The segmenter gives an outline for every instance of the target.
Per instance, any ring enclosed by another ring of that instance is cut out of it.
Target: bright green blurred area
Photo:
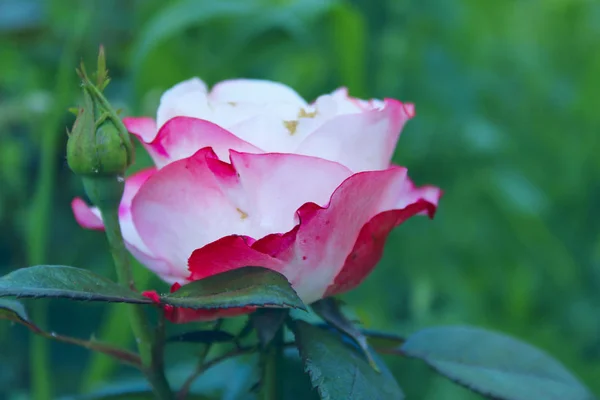
[[[44,262],[90,268],[112,277],[103,234],[78,228],[69,209],[72,198],[84,194],[80,182],[65,165],[65,128],[73,122],[66,109],[78,101],[76,65],[80,57],[91,66],[101,42],[106,48],[112,81],[106,95],[128,115],[153,115],[161,92],[181,80],[197,75],[210,84],[236,76],[284,81],[309,100],[343,85],[358,97],[391,97],[416,103],[417,117],[406,126],[394,160],[407,166],[416,183],[438,185],[446,191],[435,220],[412,219],[392,233],[382,263],[360,288],[344,297],[366,326],[407,334],[425,325],[472,324],[508,332],[549,351],[600,394],[600,111],[600,3],[594,0],[427,0],[344,1],[310,0],[94,0],[0,0],[0,269],[3,273],[29,264],[33,242],[49,233]],[[47,321],[52,330],[83,337],[96,335],[129,344],[129,329],[117,307],[50,301]],[[86,351],[52,343],[52,370],[56,392],[64,394],[95,386],[98,377],[124,375],[101,358],[88,365]],[[0,394],[25,393],[29,385],[28,333],[23,328],[0,323]],[[409,399],[478,399],[435,375],[418,362],[388,358]],[[32,209],[45,201],[35,197],[41,162],[52,181],[50,219],[47,224]],[[140,151],[138,168],[148,161]],[[146,287],[167,287],[152,280]],[[101,328],[110,319],[112,326]]]

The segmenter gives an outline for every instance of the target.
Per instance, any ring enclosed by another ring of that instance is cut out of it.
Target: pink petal
[[[150,143],[144,144],[159,169],[167,164],[190,156],[205,147],[211,147],[220,159],[228,160],[230,149],[247,152],[262,153],[260,149],[238,138],[230,132],[211,122],[195,118],[185,117],[176,117],[166,122],[161,128],[155,139]]]
[[[207,160],[217,160],[217,155],[209,148],[204,148],[192,156],[169,164],[162,168],[145,183],[134,199],[131,209],[133,221],[143,241],[157,258],[168,261],[173,268],[172,276],[188,277],[187,260],[192,251],[220,238],[234,233],[245,234],[251,229],[250,225],[223,192],[213,173],[207,166]]]
[[[94,207],[90,207],[86,204],[84,200],[80,198],[76,198],[72,201],[71,205],[74,216],[77,222],[83,227],[89,229],[100,230],[104,230],[104,226],[98,209]]]
[[[314,156],[337,162],[346,166],[355,172],[381,170],[388,168],[398,139],[403,126],[410,117],[405,106],[401,102],[391,99],[386,99],[382,109],[375,107],[359,113],[339,115],[327,121],[306,138],[297,148],[296,153]]]
[[[291,154],[251,154],[232,151],[230,157],[239,181],[239,187],[243,189],[243,194],[238,190],[231,194],[232,201],[244,199],[244,204],[240,206],[250,220],[259,228],[253,232],[255,237],[260,237],[276,232],[287,232],[297,224],[296,212],[299,207],[308,202],[312,202],[322,205],[326,205],[335,189],[347,178],[352,174],[345,166],[329,161],[316,158]]]
[[[281,83],[264,80],[248,79],[233,79],[220,82],[212,88],[210,95],[210,99],[214,101],[224,102],[265,104],[290,103],[302,107],[306,105],[305,100],[289,87]]]
[[[145,117],[127,117],[122,120],[125,126],[129,132],[139,138],[142,143],[150,143],[156,137],[157,133],[157,128],[156,123],[153,118]]]

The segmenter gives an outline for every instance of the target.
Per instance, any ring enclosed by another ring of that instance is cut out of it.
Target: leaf
[[[369,364],[361,353],[344,344],[339,336],[311,325],[303,321],[296,321],[292,324],[300,354],[313,385],[317,389],[322,400],[347,400],[358,399],[381,400],[395,400],[405,398],[402,391],[387,368],[380,360],[376,360],[380,373],[376,372]]]
[[[312,309],[324,320],[343,333],[347,335],[354,340],[364,353],[371,366],[377,371],[377,366],[370,352],[366,336],[351,322],[343,315],[336,300],[332,298],[327,298],[316,302],[311,305]]]
[[[408,338],[400,350],[406,355],[423,360],[438,372],[451,380],[485,396],[505,400],[528,400],[533,399],[556,400],[592,400],[593,396],[564,366],[541,350],[503,334],[497,333],[474,327],[453,326],[430,328],[419,331]]]
[[[283,275],[270,269],[259,267],[245,267],[214,275],[185,285],[175,292],[161,297],[161,302],[172,306],[195,309],[229,308],[250,306],[284,308],[288,307],[306,310],[306,307]]]
[[[76,300],[135,303],[140,304],[151,303],[151,300],[106,278],[87,270],[67,266],[53,265],[40,265],[31,267],[18,269],[0,278],[0,297],[12,296],[21,297],[31,297],[38,298],[42,297],[65,298]]]
[[[200,330],[196,331],[187,332],[177,335],[172,336],[166,340],[169,342],[182,342],[203,343],[207,344],[210,343],[214,343],[231,342],[236,340],[236,337],[230,333],[222,330]]]
[[[252,324],[257,332],[257,335],[262,347],[265,348],[273,339],[276,333],[281,329],[286,317],[288,314],[288,310],[274,309],[261,309],[251,314],[250,317]]]

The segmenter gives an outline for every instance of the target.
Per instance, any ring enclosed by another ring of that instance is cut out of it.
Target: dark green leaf
[[[45,297],[66,298],[76,300],[134,303],[142,304],[151,302],[151,300],[106,278],[89,271],[68,266],[50,265],[41,265],[16,270],[0,278],[0,297],[10,296],[23,297]]]
[[[255,329],[256,329],[259,340],[263,348],[267,346],[272,341],[276,334],[282,327],[286,317],[288,314],[287,310],[275,309],[261,309],[251,314],[250,318]]]
[[[334,327],[354,340],[362,350],[367,358],[371,366],[377,370],[377,366],[370,353],[369,346],[366,338],[357,327],[343,315],[336,300],[332,298],[327,298],[316,302],[311,305],[312,309],[323,319]]]
[[[409,337],[401,349],[406,355],[424,360],[428,364],[441,374],[462,385],[486,396],[504,400],[529,400],[533,399],[556,400],[592,400],[593,396],[563,365],[542,351],[527,344],[505,335],[477,328],[456,326],[424,329]]]
[[[358,399],[381,400],[395,400],[404,398],[402,391],[387,368],[381,361],[376,359],[377,365],[381,372],[376,372],[369,364],[362,353],[343,343],[341,337],[335,334],[311,325],[303,321],[296,321],[292,324],[301,357],[314,387],[318,389],[321,400],[347,400]]]
[[[170,342],[179,342],[208,343],[217,343],[235,341],[236,337],[228,332],[221,330],[200,330],[188,332],[170,337],[167,341]]]
[[[246,267],[215,275],[184,285],[177,291],[161,298],[162,303],[180,307],[196,309],[227,308],[251,306],[282,308],[288,307],[306,309],[302,301],[297,295],[285,277],[279,273],[266,268],[256,267]]]

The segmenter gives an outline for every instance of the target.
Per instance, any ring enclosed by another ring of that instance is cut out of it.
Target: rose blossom
[[[275,82],[239,79],[220,82],[209,91],[201,80],[195,78],[178,84],[163,94],[156,118],[126,118],[124,122],[129,131],[140,139],[157,166],[128,177],[119,212],[120,221],[127,247],[138,260],[174,287],[221,272],[246,266],[264,266],[285,275],[305,303],[354,288],[367,276],[381,257],[385,240],[390,230],[412,216],[425,213],[433,217],[441,192],[437,187],[426,186],[417,188],[409,179],[405,168],[390,164],[403,124],[414,115],[414,106],[391,99],[366,101],[350,97],[344,88],[322,96],[310,105],[289,87]],[[103,229],[99,211],[77,197],[71,204],[77,221],[86,228]],[[176,322],[233,314],[241,310],[202,311],[170,310],[170,318]]]

